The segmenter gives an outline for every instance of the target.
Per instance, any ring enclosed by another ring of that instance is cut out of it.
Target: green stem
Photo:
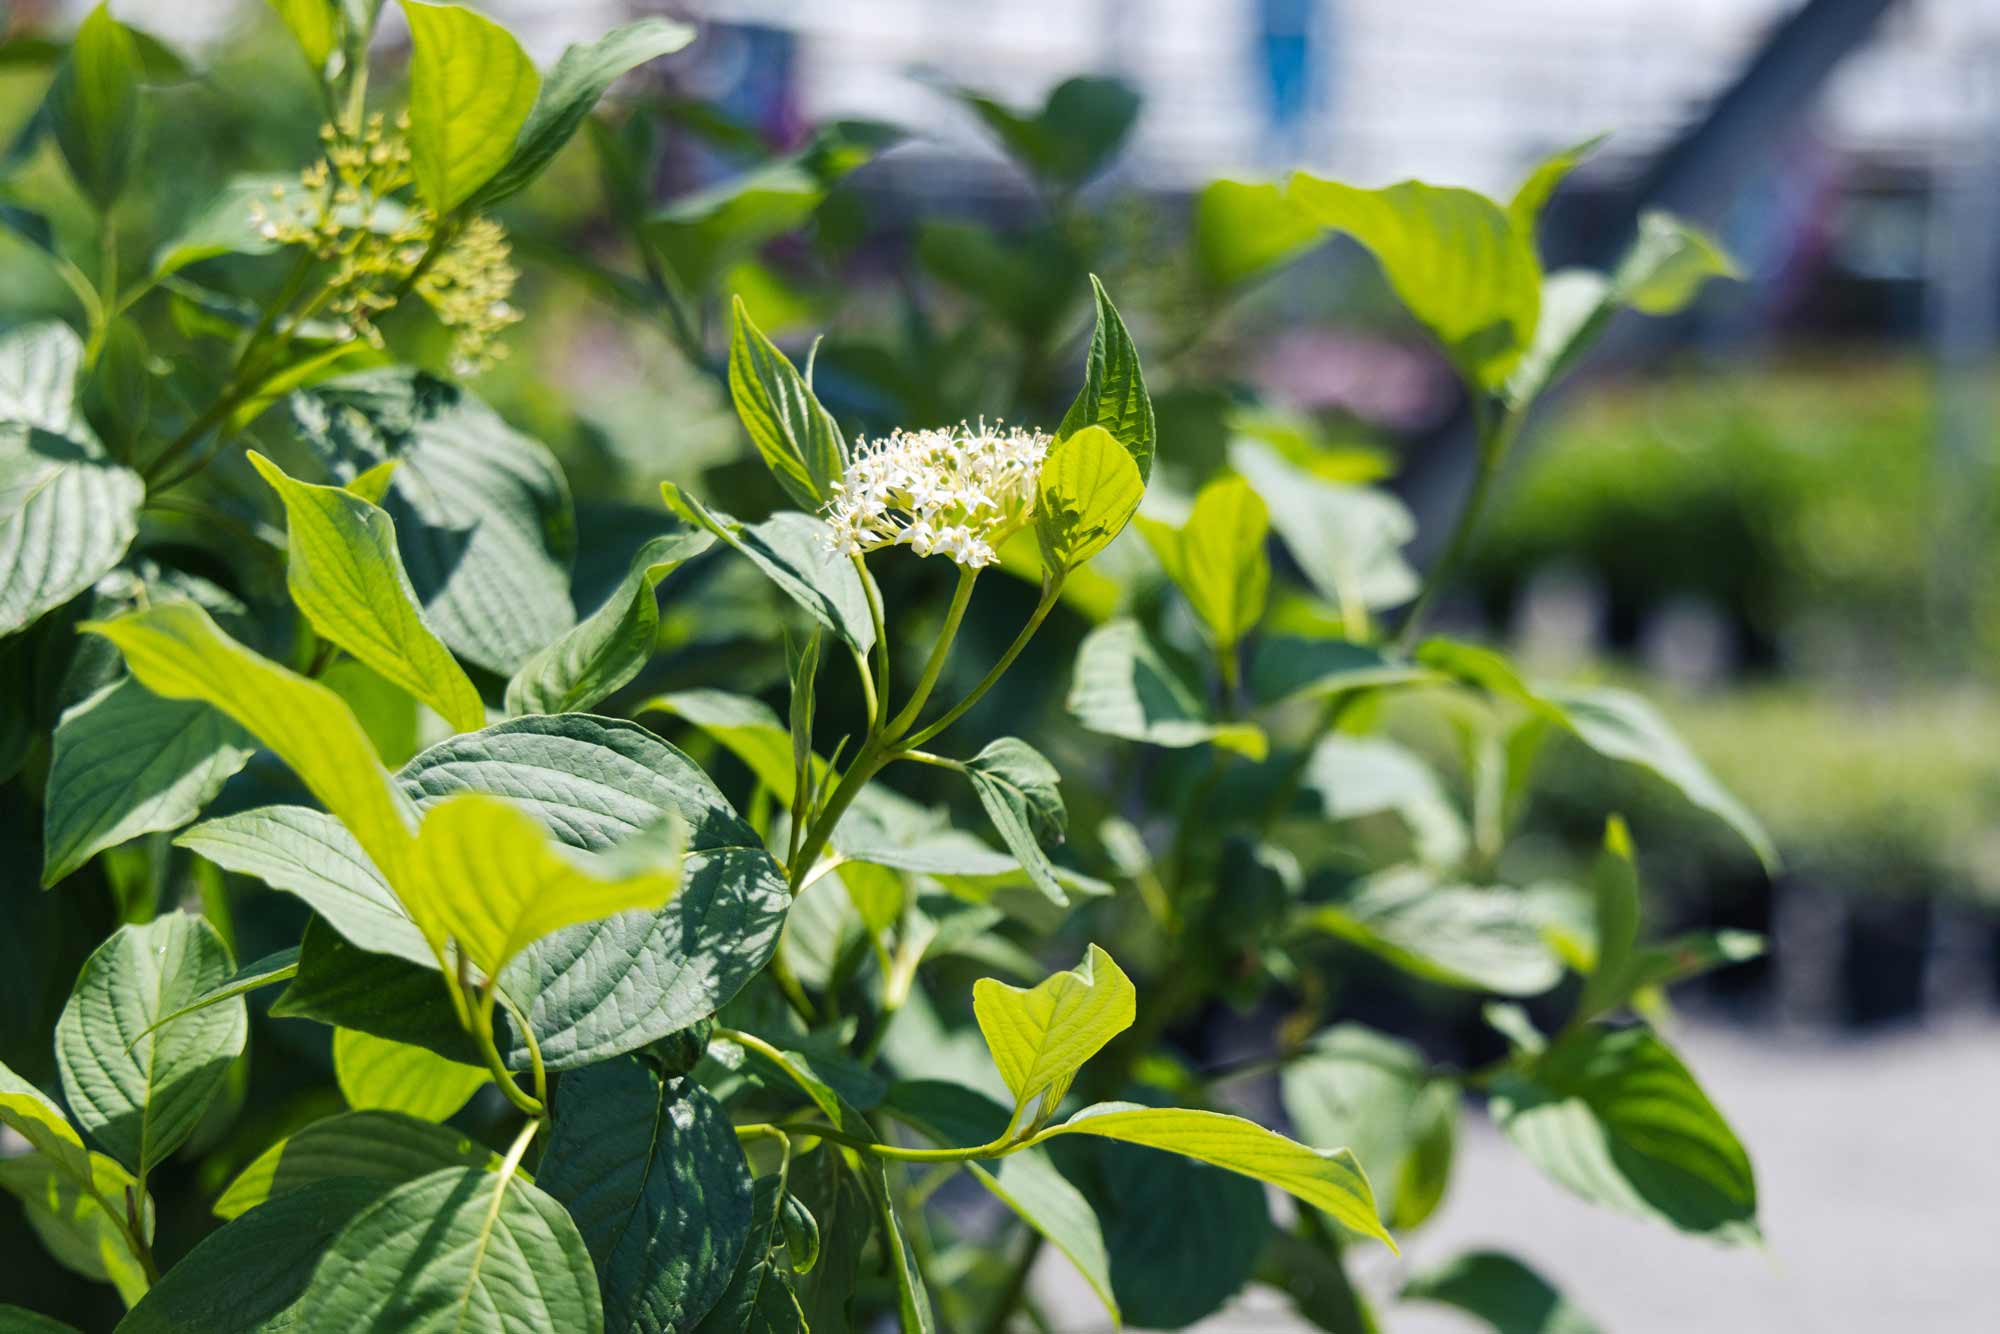
[[[1419,593],[1397,637],[1397,648],[1406,653],[1415,645],[1435,601],[1451,581],[1466,554],[1497,475],[1524,418],[1520,408],[1503,409],[1496,423],[1482,399],[1476,413],[1479,425],[1479,462],[1473,485],[1449,535],[1444,550],[1428,572]]]
[[[877,737],[870,737],[863,745],[825,803],[802,842],[797,856],[788,868],[788,879],[794,896],[801,891],[815,864],[826,847],[835,826],[866,784],[894,756]]]
[[[885,730],[888,738],[900,737],[915,722],[936,684],[957,634],[969,603],[978,572],[976,567],[960,566],[958,581],[942,627],[914,691],[905,705],[889,722]]]
[[[869,608],[874,636],[873,652],[874,672],[872,682],[864,674],[864,687],[872,685],[872,689],[867,691],[870,727],[879,730],[882,724],[880,709],[886,705],[890,684],[890,667],[884,610],[879,589],[869,574],[864,558],[858,553],[851,553],[850,558],[862,585]]]
[[[473,1032],[489,1071],[501,1091],[515,1107],[538,1123],[547,1120],[546,1102],[521,1090],[513,1075],[506,1067],[495,1042],[492,1014],[495,998],[495,987],[490,983],[485,990],[481,1003],[473,1008],[474,1023]]]
[[[1000,658],[983,678],[962,699],[939,718],[909,737],[903,744],[906,748],[920,746],[956,721],[974,706],[1006,672],[1031,640],[1057,602],[1062,582],[1060,575],[1044,584],[1042,594],[1032,615]]]

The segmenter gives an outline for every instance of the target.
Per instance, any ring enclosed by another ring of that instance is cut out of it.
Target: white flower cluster
[[[997,547],[1032,517],[1040,469],[1053,441],[1047,434],[982,422],[908,433],[899,429],[883,441],[860,441],[826,511],[834,551],[845,556],[905,543],[920,556],[944,554],[962,566],[977,568],[994,562]]]

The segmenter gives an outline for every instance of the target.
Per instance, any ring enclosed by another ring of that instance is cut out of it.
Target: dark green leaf
[[[1103,77],[1076,77],[1055,86],[1042,109],[1026,116],[972,90],[956,89],[954,95],[973,109],[1013,156],[1045,183],[1071,190],[1097,173],[1115,156],[1136,121],[1140,107],[1140,96],[1123,80]]]
[[[1513,1257],[1496,1251],[1469,1252],[1407,1280],[1400,1295],[1404,1301],[1429,1301],[1454,1307],[1491,1325],[1497,1334],[1599,1334],[1600,1327],[1572,1304],[1532,1268]]]
[[[124,187],[138,142],[139,89],[144,74],[140,52],[131,30],[111,16],[109,4],[100,4],[84,19],[57,74],[47,100],[55,137],[77,182],[101,212],[108,211]]]
[[[1055,903],[1065,906],[1069,902],[1042,847],[1063,842],[1067,817],[1058,788],[1061,777],[1045,757],[1018,738],[1006,737],[990,743],[963,766],[987,814],[1009,849],[1027,870],[1034,884]]]
[[[317,1121],[271,1146],[238,1175],[223,1192],[213,1208],[218,1217],[231,1220],[264,1204],[331,1181],[367,1181],[380,1193],[440,1169],[452,1167],[491,1167],[499,1162],[495,1154],[459,1132],[397,1111],[364,1110],[342,1113]]]
[[[297,976],[271,1006],[271,1017],[306,1019],[331,1026],[349,1028],[424,1047],[440,1055],[469,1064],[483,1060],[478,1047],[460,1025],[443,980],[432,960],[424,967],[387,954],[369,952],[349,942],[322,920],[309,922],[302,943]]]
[[[840,429],[789,360],[753,323],[740,297],[733,299],[728,374],[730,392],[739,418],[771,472],[794,503],[809,511],[818,511],[834,498],[833,488],[845,472],[848,450]]]

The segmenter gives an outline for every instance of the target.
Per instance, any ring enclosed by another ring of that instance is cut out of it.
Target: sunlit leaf
[[[513,155],[516,137],[536,104],[540,78],[531,61],[504,27],[467,8],[405,0],[404,10],[410,29],[409,105],[411,165],[419,193],[437,215],[448,214],[496,174]]]
[[[987,977],[973,984],[974,1013],[995,1064],[1015,1098],[1013,1122],[1025,1128],[1043,1123],[1054,1114],[1079,1069],[1110,1040],[1132,1024],[1136,1011],[1136,990],[1108,953],[1092,944],[1076,969],[1056,973],[1030,989],[1017,988]]]

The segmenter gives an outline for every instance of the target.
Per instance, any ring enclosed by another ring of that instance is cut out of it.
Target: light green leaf
[[[76,387],[84,356],[83,340],[68,326],[54,320],[20,327],[0,336],[0,421],[27,423],[46,432],[88,442],[89,429],[79,410]]]
[[[714,538],[706,531],[678,532],[649,540],[635,554],[628,573],[595,612],[525,662],[506,687],[506,708],[510,714],[575,712],[588,709],[636,678],[652,654],[658,627],[657,585],[682,564],[707,550]]]
[[[334,1031],[333,1060],[336,1080],[344,1098],[353,1109],[398,1112],[426,1121],[443,1122],[456,1113],[490,1080],[486,1070],[454,1062],[419,1047],[344,1028]]]
[[[1269,510],[1250,484],[1238,476],[1215,479],[1200,490],[1187,521],[1179,528],[1141,517],[1140,530],[1168,573],[1187,598],[1221,652],[1227,654],[1262,618],[1268,592],[1271,565],[1264,547],[1269,528]]]
[[[783,511],[757,524],[745,525],[725,513],[711,510],[670,482],[661,484],[667,506],[686,521],[701,526],[753,561],[781,590],[858,653],[866,655],[873,646],[875,637],[867,594],[851,561],[832,552],[825,523],[813,515]]]
[[[1144,494],[1145,483],[1131,455],[1110,433],[1095,425],[1083,427],[1057,444],[1041,466],[1035,515],[1036,531],[1046,571],[1066,571],[1082,565],[1110,544],[1131,520]]]
[[[639,1059],[621,1058],[569,1074],[561,1084],[556,1117],[537,1183],[570,1211],[595,1261],[605,1303],[606,1330],[616,1333],[686,1329],[704,1316],[723,1294],[752,1234],[752,1181],[728,1118],[711,1095],[688,1078],[665,1079]]]
[[[1018,738],[1006,737],[990,743],[962,767],[989,818],[1039,890],[1059,905],[1068,905],[1068,899],[1043,848],[1044,843],[1060,843],[1065,837],[1066,815],[1058,787],[1061,777],[1045,757]]]
[[[101,447],[47,431],[22,420],[0,423],[0,635],[11,634],[88,589],[119,562],[136,535],[145,486],[136,472],[108,460]],[[15,368],[3,363],[21,344],[0,345],[0,377]],[[0,405],[6,402],[8,386],[0,382]]]
[[[147,833],[178,828],[195,817],[229,777],[246,765],[255,748],[242,730],[204,703],[163,699],[126,677],[66,710],[54,734],[52,759],[44,805],[44,886],[53,885],[103,850]]]
[[[1612,285],[1604,275],[1587,269],[1573,268],[1550,273],[1543,279],[1541,316],[1531,345],[1509,377],[1504,396],[1518,409],[1534,401],[1544,390],[1571,369],[1608,322],[1617,305]]]
[[[306,1296],[302,1334],[349,1334],[358,1329],[517,1334],[554,1330],[601,1334],[605,1320],[590,1255],[568,1214],[542,1191],[518,1176],[465,1167],[437,1171],[397,1188],[358,1214],[337,1236],[314,1271]]]
[[[1066,708],[1089,731],[1177,749],[1209,742],[1259,761],[1268,753],[1268,743],[1263,731],[1251,724],[1216,724],[1192,689],[1163,658],[1136,621],[1118,618],[1092,630],[1079,648]]]
[[[101,212],[107,212],[123,190],[136,150],[139,132],[139,89],[144,76],[141,54],[132,31],[113,17],[108,4],[101,3],[88,14],[78,29],[48,95],[47,108],[55,138],[77,182]]]
[[[981,978],[973,986],[974,1014],[995,1064],[1016,1100],[1011,1125],[1025,1131],[1044,1124],[1055,1112],[1079,1069],[1111,1039],[1131,1025],[1136,1013],[1136,990],[1108,953],[1092,944],[1078,968],[1054,974],[1031,989],[1017,988],[991,978]]]
[[[1302,788],[1317,797],[1327,819],[1342,820],[1393,812],[1409,828],[1418,854],[1429,866],[1454,867],[1464,856],[1471,842],[1465,824],[1434,771],[1412,751],[1386,738],[1354,736],[1336,732],[1327,734],[1316,744],[1302,777]]]
[[[1672,1050],[1649,1030],[1589,1027],[1558,1041],[1526,1071],[1504,1075],[1494,1086],[1489,1108],[1504,1133],[1554,1180],[1591,1202],[1732,1244],[1756,1240],[1756,1190],[1752,1165],[1737,1137]]]
[[[123,926],[88,958],[56,1028],[56,1054],[66,1095],[81,1125],[122,1163],[144,1178],[192,1133],[247,1042],[248,1013],[240,997],[212,1006],[158,1031],[146,1032],[156,1021],[228,979],[234,971],[227,949],[212,927],[202,919],[174,911],[143,926]],[[128,1046],[128,1036],[145,1033]]]
[[[410,31],[409,104],[411,164],[419,193],[437,215],[447,215],[497,173],[512,157],[517,134],[535,106],[541,79],[529,59],[506,28],[464,7],[404,1]]]
[[[545,828],[518,805],[501,798],[469,793],[444,800],[426,812],[413,849],[407,877],[397,886],[407,909],[442,960],[448,940],[491,977],[527,946],[562,928],[636,909],[660,910],[679,885],[681,832],[677,827],[639,836],[637,855],[621,865],[600,854],[575,854],[553,841]]]
[[[1623,1003],[1632,993],[1641,912],[1640,891],[1629,835],[1622,820],[1614,816],[1608,821],[1603,846],[1592,874],[1594,958],[1575,1012],[1577,1020],[1589,1020]]]
[[[86,1157],[83,1177],[59,1166],[43,1153],[0,1159],[0,1190],[15,1197],[22,1205],[28,1225],[57,1262],[85,1277],[111,1283],[129,1306],[147,1291],[148,1278],[123,1229],[130,1201],[136,1202],[142,1240],[152,1242],[155,1210],[151,1199],[123,1167],[106,1155],[93,1152]]]
[[[1146,389],[1137,349],[1098,277],[1090,276],[1096,307],[1096,321],[1088,354],[1084,384],[1064,416],[1056,433],[1059,442],[1092,425],[1102,426],[1130,453],[1143,483],[1149,480],[1157,444],[1157,430],[1153,406]]]
[[[298,44],[315,76],[323,75],[330,57],[339,44],[340,22],[334,0],[267,0],[270,5]]]
[[[760,784],[766,785],[781,804],[790,807],[794,794],[793,736],[774,711],[756,699],[719,690],[697,689],[656,696],[640,706],[634,713],[663,712],[678,717],[700,729],[740,759]]]
[[[1437,337],[1458,369],[1476,387],[1497,392],[1532,341],[1539,314],[1541,271],[1532,243],[1496,203],[1470,190],[1407,181],[1376,190],[1365,190],[1298,172],[1291,177],[1288,194],[1292,201],[1323,226],[1346,233],[1374,254],[1392,288],[1411,313]]]
[[[227,1186],[213,1208],[218,1218],[234,1219],[271,1201],[333,1181],[368,1181],[382,1191],[444,1168],[463,1167],[487,1169],[498,1165],[498,1156],[465,1135],[429,1121],[393,1111],[369,1110],[341,1113],[314,1122],[265,1150]]]
[[[49,1160],[50,1165],[79,1184],[90,1181],[89,1156],[77,1131],[59,1106],[38,1088],[0,1063],[0,1123],[25,1139],[32,1150]]]
[[[733,300],[728,379],[737,414],[765,462],[788,496],[804,510],[817,511],[833,499],[833,486],[845,472],[848,450],[840,429],[786,356],[756,328],[739,296]]]
[[[1523,181],[1508,204],[1507,212],[1515,227],[1533,244],[1536,227],[1543,209],[1563,181],[1601,145],[1608,136],[1599,134],[1555,152],[1540,162]]]
[[[1400,1295],[1403,1301],[1432,1302],[1453,1307],[1489,1324],[1497,1334],[1601,1334],[1600,1326],[1583,1313],[1534,1270],[1516,1258],[1497,1251],[1477,1251],[1464,1254],[1406,1280]]]
[[[1286,1115],[1307,1144],[1349,1147],[1375,1187],[1382,1215],[1403,1230],[1417,1226],[1434,1210],[1449,1174],[1458,1101],[1457,1090],[1447,1081],[1433,1079],[1421,1051],[1409,1044],[1356,1025],[1341,1025],[1319,1035],[1301,1056],[1283,1066],[1280,1084]]]
[[[1249,184],[1219,178],[1205,186],[1195,201],[1194,250],[1203,280],[1213,288],[1224,289],[1248,282],[1292,260],[1317,242],[1321,227],[1291,204],[1276,184]]]
[[[524,188],[545,169],[576,132],[615,80],[648,61],[681,50],[696,36],[693,26],[652,16],[616,29],[595,42],[569,46],[547,76],[503,167],[477,193],[476,205],[487,208]]]
[[[1712,237],[1696,226],[1661,210],[1649,210],[1640,217],[1638,236],[1612,276],[1612,291],[1619,301],[1643,313],[1657,316],[1673,314],[1689,305],[1709,278],[1742,279],[1743,273],[1735,262]]]
[[[1380,1221],[1367,1177],[1351,1151],[1311,1149],[1243,1118],[1204,1110],[1147,1107],[1142,1104],[1111,1102],[1089,1106],[1037,1136],[1037,1142],[1068,1134],[1088,1134],[1172,1152],[1274,1185],[1304,1202],[1325,1210],[1350,1230],[1382,1241],[1394,1251],[1395,1243]]]
[[[1416,595],[1419,580],[1401,552],[1416,534],[1415,520],[1400,500],[1382,490],[1327,481],[1289,463],[1268,446],[1244,436],[1231,444],[1230,463],[1255,489],[1269,507],[1269,520],[1314,588],[1343,615],[1349,625],[1366,624],[1365,612],[1398,606]]]
[[[1562,966],[1525,910],[1517,891],[1439,881],[1434,871],[1403,866],[1368,876],[1348,898],[1311,909],[1302,924],[1343,938],[1415,975],[1444,985],[1521,996],[1537,995],[1552,988],[1561,978]]]
[[[484,722],[484,707],[475,687],[425,620],[403,565],[392,520],[383,510],[345,488],[299,482],[253,449],[247,458],[282,500],[288,519],[287,584],[293,600],[319,634],[432,708],[457,731],[477,730]]]
[[[132,673],[145,687],[169,699],[204,700],[230,717],[287,763],[314,795],[346,828],[393,884],[407,853],[415,825],[413,810],[377,758],[371,743],[343,701],[326,687],[259,656],[223,633],[203,609],[190,602],[165,603],[106,622],[87,622],[80,628],[107,638],[121,650]]]

